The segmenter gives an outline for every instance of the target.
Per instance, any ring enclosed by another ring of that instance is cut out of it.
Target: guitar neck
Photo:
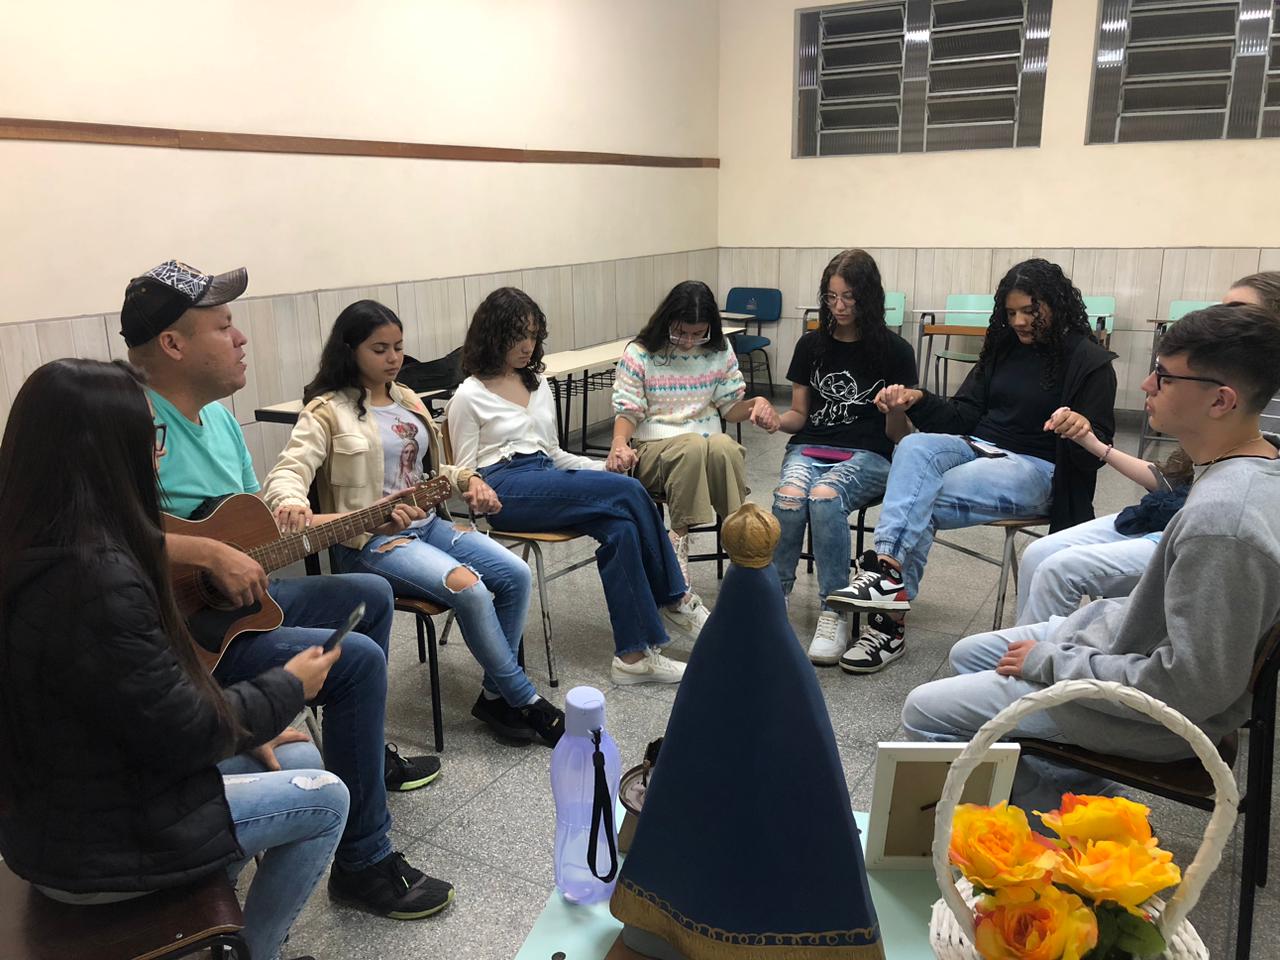
[[[275,541],[248,549],[246,553],[259,562],[266,572],[275,571],[335,545],[355,538],[387,522],[395,506],[402,503],[411,504],[429,509],[442,498],[426,494],[421,486],[392,500],[381,501],[367,508],[347,514],[338,519],[305,528],[302,532],[285,536]]]

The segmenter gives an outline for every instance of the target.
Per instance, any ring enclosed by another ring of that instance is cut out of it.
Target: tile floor
[[[506,960],[514,956],[553,888],[552,849],[554,814],[548,780],[550,750],[539,746],[513,747],[494,740],[468,713],[479,686],[481,672],[459,638],[440,649],[446,745],[442,778],[424,790],[391,797],[394,842],[414,864],[457,885],[456,903],[435,919],[407,923],[381,919],[330,903],[321,886],[297,924],[286,954],[313,954],[318,958],[441,958],[445,960]],[[958,637],[987,628],[993,615],[997,569],[953,551],[935,548],[908,630],[908,655],[878,675],[856,679],[835,668],[818,669],[856,809],[869,809],[876,740],[900,738],[899,710],[905,695],[918,684],[948,672],[947,651]],[[608,724],[622,751],[624,767],[638,762],[647,743],[663,733],[675,689],[656,687],[613,688],[608,678],[611,637],[595,568],[589,566],[551,584],[550,592],[561,687],[548,689],[536,605],[530,614],[528,664],[535,683],[558,704],[571,685],[592,684],[608,693]],[[394,633],[386,736],[407,753],[430,752],[430,711],[426,669],[417,663],[412,620],[400,614]],[[1240,830],[1192,918],[1215,958],[1233,956],[1237,886],[1234,880]],[[1197,846],[1208,815],[1151,798],[1156,829],[1185,870]],[[744,429],[752,500],[768,508],[785,438]],[[1280,892],[1274,885],[1258,898],[1253,957],[1280,958],[1280,935],[1275,928]],[[817,619],[816,580],[801,568],[791,607],[792,628],[807,643]],[[1115,510],[1137,499],[1137,488],[1113,472],[1102,472],[1096,504],[1099,514]],[[992,553],[999,548],[998,534],[979,528],[950,534],[957,541]],[[695,588],[713,605],[718,590],[713,564],[694,565]],[[547,551],[551,566],[588,555],[589,540]],[[1136,431],[1127,430],[1118,446],[1136,450]],[[1279,863],[1280,830],[1271,839],[1272,863]],[[677,656],[688,655],[688,640],[676,641]]]

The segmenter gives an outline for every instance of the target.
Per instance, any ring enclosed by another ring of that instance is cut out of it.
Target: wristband
[[[1113,448],[1113,444],[1108,444],[1108,445],[1103,455],[1099,458],[1102,463],[1108,463],[1110,454]]]

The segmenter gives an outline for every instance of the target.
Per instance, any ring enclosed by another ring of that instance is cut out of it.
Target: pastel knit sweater
[[[721,351],[665,349],[653,355],[637,341],[627,345],[617,367],[613,396],[613,412],[637,424],[634,436],[638,442],[675,437],[687,432],[707,436],[722,432],[720,417],[745,395],[745,383],[732,349],[728,347]]]

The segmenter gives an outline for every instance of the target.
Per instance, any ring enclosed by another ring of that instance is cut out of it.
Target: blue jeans
[[[857,449],[848,460],[833,463],[806,456],[798,444],[787,447],[782,465],[779,486],[774,492],[773,513],[780,523],[781,534],[774,556],[774,563],[785,594],[791,594],[806,527],[811,531],[814,560],[817,570],[820,597],[824,598],[848,584],[851,541],[848,519],[852,512],[883,495],[891,463],[880,454]],[[796,488],[801,494],[781,492],[784,487]],[[822,609],[830,609],[823,598]]]
[[[895,451],[875,536],[876,552],[900,562],[908,597],[915,597],[936,530],[962,528],[995,520],[1044,515],[1049,511],[1054,464],[1036,457],[1006,452],[1002,457],[980,457],[961,436],[917,432],[902,439]]]
[[[954,644],[949,657],[957,676],[928,682],[912,690],[903,705],[902,720],[908,740],[943,742],[969,741],[985,722],[1025,694],[1044,689],[1044,685],[995,673],[995,666],[1012,642],[1027,639],[1044,642],[1052,627],[1063,620],[1058,616],[1048,622],[973,635]],[[1063,793],[1106,795],[1116,791],[1114,782],[1036,757],[1021,757],[1014,781],[1011,802],[1023,808],[1034,825],[1040,822],[1030,814],[1032,810],[1048,811],[1060,808]],[[1042,711],[1024,718],[1008,737],[1024,737],[1063,742],[1064,736],[1047,712]],[[1081,745],[1094,750],[1105,745]]]
[[[247,857],[263,854],[244,902],[245,927],[242,933],[255,960],[276,960],[292,924],[329,865],[347,817],[349,796],[345,785],[333,774],[323,771],[321,757],[312,743],[289,743],[275,750],[282,771],[268,771],[254,758],[241,754],[219,764],[237,841]],[[232,865],[228,871],[233,882],[248,859]]]
[[[596,558],[613,632],[616,656],[636,652],[669,643],[658,608],[681,601],[687,588],[658,510],[642,484],[632,477],[595,470],[558,470],[544,454],[524,454],[483,468],[480,473],[502,501],[502,510],[488,518],[495,530],[516,532],[579,531],[600,542]]]
[[[384,859],[392,850],[388,834],[392,818],[386,804],[384,734],[388,644],[394,610],[392,589],[383,578],[364,574],[272,580],[268,592],[283,610],[285,626],[269,633],[244,635],[231,644],[214,674],[223,686],[252,679],[270,668],[280,666],[307,647],[321,644],[360,601],[366,604],[365,618],[343,642],[341,656],[331,669],[315,701],[323,706],[323,739],[326,768],[338,776],[350,792],[350,813],[335,859],[348,869],[359,869]]]
[[[527,564],[509,550],[468,526],[461,529],[433,513],[427,523],[392,536],[375,536],[359,551],[340,546],[336,550],[342,571],[377,574],[388,580],[396,593],[437,603],[454,609],[466,646],[484,669],[484,689],[515,707],[530,704],[538,693],[517,660],[530,598],[531,575]],[[459,566],[470,570],[480,581],[460,591],[453,591],[444,581]],[[387,545],[397,540],[404,541],[388,551]]]
[[[1128,596],[1154,554],[1162,533],[1126,536],[1115,529],[1116,513],[1084,522],[1038,539],[1027,547],[1021,559],[1017,607],[1019,624],[1041,623],[1053,616],[1067,616],[1075,610],[1084,596],[1096,598]]]

